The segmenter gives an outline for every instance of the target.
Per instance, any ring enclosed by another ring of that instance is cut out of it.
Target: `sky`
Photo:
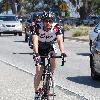
[[[69,8],[70,16],[70,17],[74,17],[79,18],[80,16],[78,12],[76,11],[76,7],[72,5],[72,3],[68,0],[63,0],[67,2]]]

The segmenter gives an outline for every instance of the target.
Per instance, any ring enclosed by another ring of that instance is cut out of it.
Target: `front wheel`
[[[46,75],[44,81],[43,87],[44,93],[42,97],[43,99],[43,100],[47,99],[45,100],[54,100],[54,95],[55,97],[54,90],[54,83],[52,74],[48,75]]]

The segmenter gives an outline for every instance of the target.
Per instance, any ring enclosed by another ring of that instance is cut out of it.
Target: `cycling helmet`
[[[44,15],[43,13],[42,18],[43,22],[45,19],[49,19],[53,20],[54,16],[55,15],[51,12],[44,12]]]
[[[33,14],[33,20],[35,20],[40,21],[41,19],[42,14],[40,13],[37,13]]]

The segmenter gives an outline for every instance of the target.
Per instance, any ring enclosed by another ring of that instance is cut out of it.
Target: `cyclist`
[[[40,64],[36,66],[36,73],[34,79],[35,96],[35,100],[40,100],[38,99],[39,97],[39,90],[41,81],[41,77],[43,69],[43,66],[45,62],[45,59],[44,58],[40,58],[40,56],[48,55],[49,53],[53,53],[51,54],[56,55],[57,51],[56,52],[56,47],[54,41],[55,43],[55,39],[56,37],[59,47],[60,51],[62,56],[66,56],[64,49],[64,46],[62,34],[59,24],[53,22],[53,18],[52,14],[48,13],[46,14],[44,14],[43,20],[42,24],[38,25],[40,24],[36,23],[33,25],[32,39],[33,41],[33,51],[35,55],[33,55],[33,57],[35,61],[40,61],[41,59],[41,63]],[[51,58],[51,68],[52,66],[51,70],[53,74],[56,66],[56,63],[55,58]]]

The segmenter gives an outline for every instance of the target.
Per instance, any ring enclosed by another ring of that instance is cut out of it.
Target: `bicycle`
[[[65,57],[59,56],[53,56],[50,55],[46,56],[41,56],[41,58],[47,58],[47,62],[48,60],[47,64],[45,64],[43,71],[43,73],[41,79],[43,82],[43,88],[41,89],[40,90],[39,94],[40,92],[39,96],[40,94],[40,100],[54,100],[54,96],[56,96],[54,92],[54,86],[53,75],[51,71],[51,69],[50,65],[51,67],[50,62],[50,58],[62,58],[62,65],[60,66],[64,66],[65,59],[63,58]],[[36,66],[38,63],[39,62],[36,62]],[[51,92],[52,92],[52,94],[48,94]]]

